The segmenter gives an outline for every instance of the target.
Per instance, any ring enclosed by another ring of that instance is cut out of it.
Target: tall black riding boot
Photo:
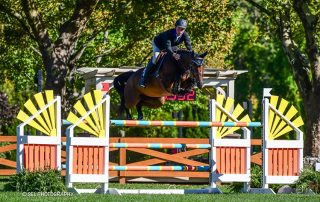
[[[139,85],[144,88],[146,87],[145,85],[145,81],[146,79],[149,75],[152,69],[154,64],[153,65],[152,61],[150,61],[144,70],[141,77]]]

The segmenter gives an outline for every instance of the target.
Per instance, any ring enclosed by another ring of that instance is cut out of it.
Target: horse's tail
[[[120,96],[121,102],[120,101],[119,112],[120,114],[124,114],[123,113],[125,109],[125,105],[124,92],[125,86],[127,81],[134,72],[133,71],[129,71],[121,74],[119,76],[115,77],[114,82],[113,80],[114,87]]]

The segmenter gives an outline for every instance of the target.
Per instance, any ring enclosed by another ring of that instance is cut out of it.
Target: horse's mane
[[[194,52],[192,51],[187,50],[183,49],[181,49],[177,50],[177,53],[180,54],[180,61],[179,59],[178,64],[181,68],[185,69],[189,67],[191,63],[194,56]]]

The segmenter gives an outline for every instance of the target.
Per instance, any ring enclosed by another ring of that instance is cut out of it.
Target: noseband
[[[193,81],[196,80],[196,75],[197,77],[200,73],[201,75],[200,74],[201,78],[203,76],[203,72],[199,73],[197,70],[197,68],[203,66],[204,62],[204,59],[202,58],[195,58],[194,60],[193,58],[191,64],[189,68],[191,72],[191,77]]]

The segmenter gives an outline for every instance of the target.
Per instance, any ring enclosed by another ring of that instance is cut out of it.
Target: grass
[[[282,195],[244,194],[232,193],[228,186],[222,186],[221,189],[226,194],[221,194],[211,195],[207,194],[197,195],[120,195],[122,196],[114,195],[86,194],[68,196],[24,196],[32,194],[36,195],[36,193],[5,192],[2,190],[8,178],[3,176],[0,180],[0,201],[20,201],[68,201],[113,201],[117,202],[124,201],[135,201],[150,202],[157,201],[161,202],[178,201],[188,202],[207,201],[217,201],[222,202],[237,201],[241,202],[248,201],[273,201],[271,202],[280,201],[320,201],[320,195],[304,195],[300,194]],[[164,184],[130,184],[122,185],[114,183],[110,183],[110,188],[129,189],[194,189],[207,187],[204,185],[186,185]],[[95,188],[98,184],[76,184],[76,188]]]

